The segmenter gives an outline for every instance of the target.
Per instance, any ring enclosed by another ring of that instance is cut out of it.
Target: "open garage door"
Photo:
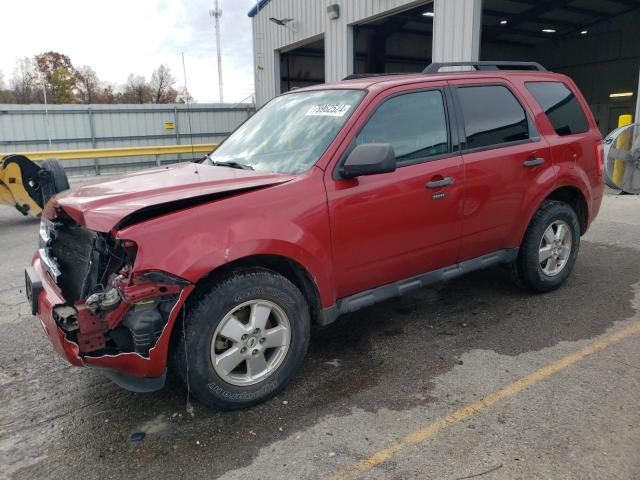
[[[575,80],[587,99],[604,135],[616,128],[618,115],[635,113],[637,97],[638,77],[640,69],[640,0],[483,0],[481,60],[520,60],[537,61],[551,70],[567,74]]]
[[[325,82],[325,55],[324,38],[320,38],[292,49],[280,52],[280,89],[281,93],[294,89]]]
[[[433,5],[428,2],[420,6],[354,26],[354,74],[379,73],[421,72],[431,61],[432,51]]]

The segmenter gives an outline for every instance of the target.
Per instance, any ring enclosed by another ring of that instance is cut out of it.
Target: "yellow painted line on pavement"
[[[447,416],[408,435],[393,444],[350,466],[343,468],[333,475],[326,477],[326,480],[347,480],[362,474],[387,461],[409,447],[422,443],[444,429],[482,412],[500,401],[515,395],[527,388],[606,348],[640,332],[640,321],[625,328],[610,334],[592,343],[581,349],[558,360],[471,404],[455,411]]]

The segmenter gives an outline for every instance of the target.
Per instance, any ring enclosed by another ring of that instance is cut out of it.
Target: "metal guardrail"
[[[180,154],[203,153],[209,153],[217,147],[217,144],[194,144],[192,145],[145,146],[141,147],[122,147],[72,150],[56,150],[29,152],[17,152],[35,161],[40,161],[52,158],[59,160],[75,160],[128,157],[145,156],[175,155]],[[10,154],[9,152],[0,154],[0,158]]]

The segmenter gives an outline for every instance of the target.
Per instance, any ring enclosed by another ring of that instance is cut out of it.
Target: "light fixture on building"
[[[588,30],[584,29],[586,30],[583,30],[579,33],[582,35],[586,35],[588,34]]]
[[[293,20],[292,18],[288,18],[280,19],[274,17],[270,17],[269,20],[274,23],[280,26],[287,27],[287,24]]]
[[[635,94],[632,92],[621,92],[617,93],[612,93],[608,96],[611,98],[618,98],[631,97]]]
[[[508,23],[508,21],[506,20],[501,20],[500,23],[500,25],[507,25]]]
[[[542,29],[542,32],[545,33],[556,33],[556,30],[555,29],[545,28],[547,29]]]
[[[330,20],[335,20],[339,18],[340,16],[340,8],[338,4],[332,4],[327,7],[327,13]]]
[[[421,14],[424,16],[427,17],[434,17],[434,12],[432,11],[428,11]]]

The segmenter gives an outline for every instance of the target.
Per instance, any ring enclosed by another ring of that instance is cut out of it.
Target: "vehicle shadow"
[[[164,478],[182,477],[181,472],[206,471],[208,479],[249,464],[261,448],[313,425],[325,415],[347,415],[356,408],[374,412],[379,409],[402,410],[437,400],[430,396],[432,378],[452,370],[464,353],[475,349],[490,350],[505,355],[515,355],[555,345],[560,342],[587,339],[602,333],[616,321],[629,317],[633,312],[630,303],[633,294],[630,286],[638,280],[638,268],[628,261],[637,251],[589,243],[584,243],[574,272],[565,286],[558,291],[543,295],[530,294],[516,286],[505,270],[499,267],[469,275],[449,283],[417,291],[403,298],[391,300],[344,317],[330,326],[315,330],[309,352],[299,376],[279,395],[270,401],[247,410],[228,412],[209,410],[193,401],[194,416],[185,411],[186,390],[172,378],[164,391],[146,395],[124,392],[91,370],[72,375],[68,368],[48,380],[48,387],[66,399],[63,408],[58,395],[55,407],[71,413],[56,421],[55,431],[63,424],[65,433],[51,434],[46,441],[62,452],[79,452],[72,464],[62,456],[52,456],[32,467],[22,469],[15,478],[34,478],[50,469],[87,478],[107,478],[160,475]],[[139,431],[147,433],[144,441],[130,442],[130,434]]]

